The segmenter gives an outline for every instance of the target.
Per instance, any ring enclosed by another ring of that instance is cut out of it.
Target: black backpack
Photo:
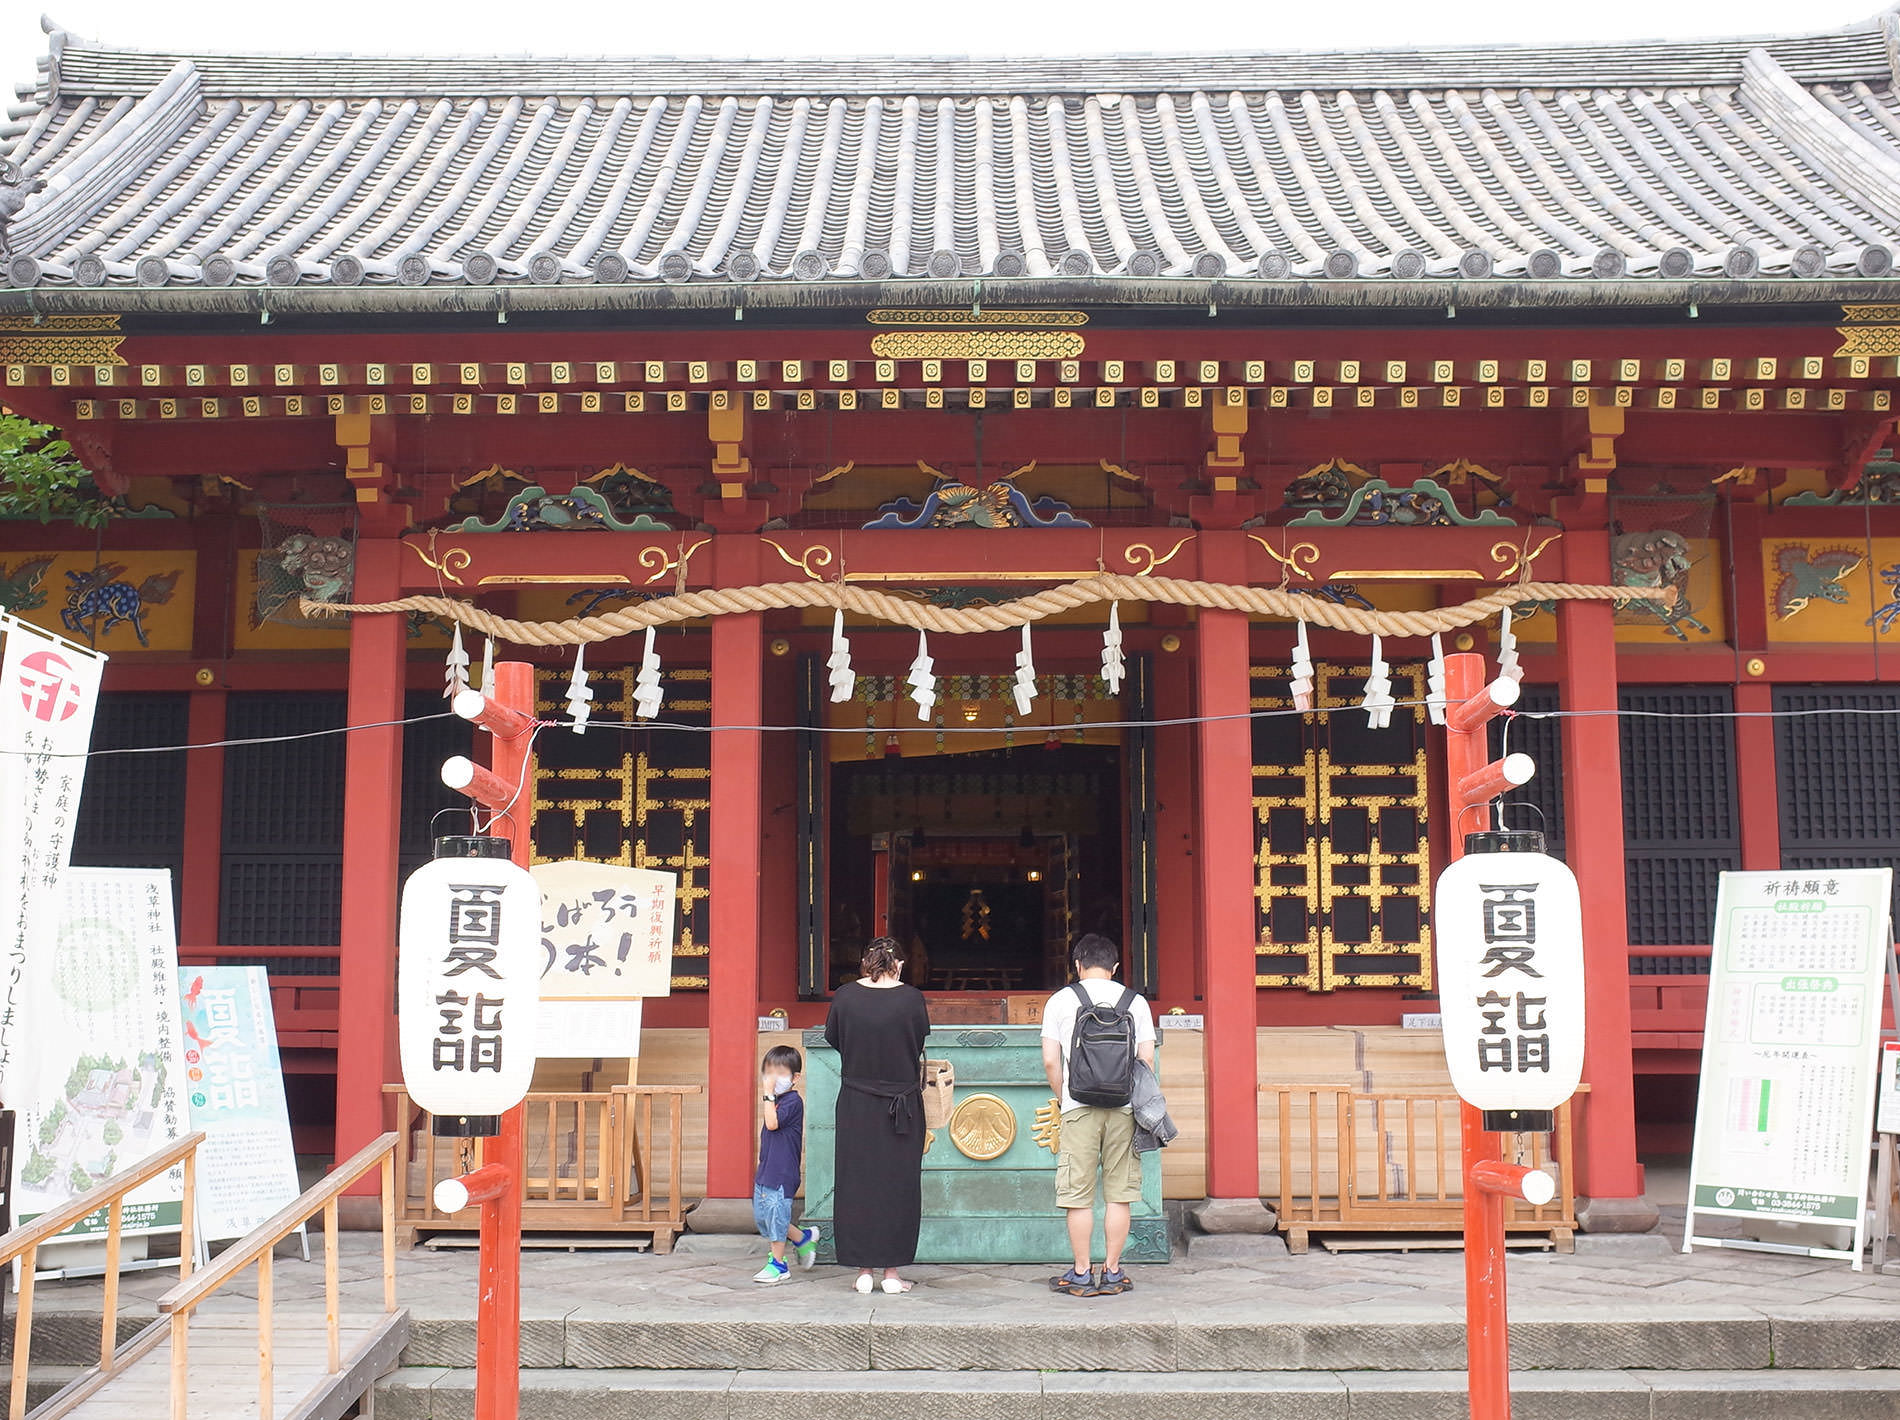
[[[1082,999],[1073,1030],[1068,1060],[1068,1092],[1078,1105],[1118,1108],[1131,1104],[1136,1056],[1136,1029],[1130,1009],[1137,993],[1127,987],[1114,1005],[1097,1003],[1079,981],[1071,987]]]

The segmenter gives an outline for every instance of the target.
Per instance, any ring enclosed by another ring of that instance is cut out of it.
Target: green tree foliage
[[[51,1158],[35,1149],[21,1174],[22,1181],[26,1186],[37,1187],[45,1182],[54,1173],[55,1165]]]
[[[51,1147],[69,1113],[66,1100],[62,1099],[55,1104],[41,1124],[38,1134],[42,1146]]]
[[[17,416],[0,414],[0,517],[30,517],[42,523],[65,520],[87,527],[100,527],[114,514],[111,502],[99,494],[85,468],[74,458],[68,441],[55,437],[55,429]]]
[[[102,1129],[102,1140],[108,1146],[116,1146],[123,1141],[124,1133],[122,1126],[115,1120],[107,1120]]]
[[[78,1164],[74,1164],[69,1175],[69,1185],[75,1194],[84,1192],[93,1186],[94,1180],[84,1167]]]

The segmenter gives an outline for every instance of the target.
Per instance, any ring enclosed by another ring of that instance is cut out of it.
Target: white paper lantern
[[[542,956],[540,948],[541,894],[531,875],[505,856],[439,856],[411,874],[402,892],[398,968],[398,1016],[401,1069],[410,1097],[453,1131],[452,1120],[499,1115],[522,1101],[531,1083],[537,1056],[536,1036]],[[437,846],[473,851],[497,844],[506,853],[506,839],[442,839]]]
[[[1585,996],[1580,899],[1577,880],[1567,866],[1542,852],[1542,834],[1522,832],[1470,834],[1466,854],[1437,878],[1433,909],[1444,1046],[1454,1087],[1463,1100],[1486,1112],[1551,1111],[1572,1097],[1581,1079],[1585,1038]]]

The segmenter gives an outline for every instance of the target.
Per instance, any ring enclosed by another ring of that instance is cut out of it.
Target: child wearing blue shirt
[[[753,1281],[764,1285],[784,1282],[790,1275],[785,1249],[791,1244],[801,1268],[809,1269],[815,1264],[819,1230],[792,1227],[792,1200],[801,1178],[804,1109],[800,1096],[793,1087],[795,1076],[802,1071],[802,1055],[793,1047],[777,1046],[767,1051],[761,1066],[761,1122],[759,1160],[753,1197],[755,1221],[761,1235],[770,1242],[772,1255]]]

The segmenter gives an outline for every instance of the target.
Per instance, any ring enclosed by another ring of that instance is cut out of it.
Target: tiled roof
[[[523,285],[1046,277],[1314,281],[1315,300],[1369,281],[1759,278],[1885,277],[1900,243],[1900,100],[1893,81],[1894,15],[1851,31],[1800,39],[1552,48],[1005,61],[909,60],[414,59],[153,54],[101,48],[60,33],[1,137],[25,182],[0,186],[0,234],[12,254],[2,273],[16,286],[138,287]]]

